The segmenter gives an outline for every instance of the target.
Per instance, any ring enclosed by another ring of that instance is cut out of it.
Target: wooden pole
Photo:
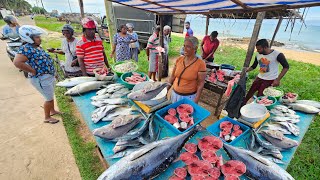
[[[272,39],[270,43],[270,48],[271,48],[274,42],[274,40],[279,29],[281,25],[283,18],[283,16],[280,16],[278,22],[278,24],[277,25],[274,33]]]
[[[112,45],[113,43],[113,35],[116,34],[115,20],[112,6],[112,2],[107,0],[104,0],[105,3],[106,15],[107,22],[109,35],[110,44]]]
[[[82,19],[83,17],[84,19],[84,13],[83,0],[79,0],[80,14]]]
[[[210,19],[208,14],[206,17],[206,26],[205,35],[208,35],[208,31],[209,21]]]
[[[161,52],[161,55],[158,60],[159,60],[158,65],[158,80],[161,81],[163,67],[164,57],[165,59],[164,54],[165,53]],[[163,16],[161,15],[159,16],[160,20],[160,33],[159,31],[160,45],[163,49],[164,48],[164,44],[163,31],[164,24],[163,20]]]
[[[245,74],[245,69],[250,66],[250,62],[252,58],[255,47],[256,42],[258,38],[259,33],[262,23],[262,22],[264,18],[266,13],[264,12],[259,12],[257,15],[256,21],[255,23],[253,32],[251,38],[248,48],[245,61],[244,63],[244,67],[241,76],[242,78]]]

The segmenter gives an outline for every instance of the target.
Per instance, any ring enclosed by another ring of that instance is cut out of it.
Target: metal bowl
[[[263,119],[265,117],[268,112],[267,108],[264,106],[259,104],[253,103],[252,104],[248,104],[244,106],[240,109],[241,117],[244,120],[253,123]]]

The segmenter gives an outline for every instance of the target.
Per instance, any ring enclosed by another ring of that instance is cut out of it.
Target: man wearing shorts
[[[276,50],[274,50],[270,48],[267,40],[265,39],[259,39],[256,44],[256,48],[258,53],[252,66],[247,69],[247,72],[249,72],[256,68],[259,63],[260,68],[259,73],[246,96],[245,101],[245,103],[253,96],[256,91],[258,91],[258,96],[263,96],[263,93],[264,89],[270,86],[274,86],[275,87],[280,85],[280,81],[284,76],[287,72],[289,68],[289,65],[283,53],[280,52]],[[278,67],[279,63],[283,66],[282,70],[278,76]]]

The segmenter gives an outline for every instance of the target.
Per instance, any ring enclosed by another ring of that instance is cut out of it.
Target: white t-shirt
[[[272,50],[274,51],[267,55],[259,54],[256,56],[260,67],[259,73],[258,77],[265,80],[275,80],[278,76],[279,66],[278,68],[279,63],[277,60],[277,58],[280,53],[280,52],[276,50]]]
[[[71,67],[71,64],[73,60],[73,56],[76,56],[76,45],[78,41],[76,38],[75,38],[73,42],[68,42],[66,38],[65,37],[62,41],[62,46],[61,48],[62,50],[65,54],[65,59],[66,59],[64,63],[63,63],[65,70],[65,71],[70,72],[76,72],[81,70],[81,68],[79,67]],[[70,50],[69,52],[68,44],[69,44]]]

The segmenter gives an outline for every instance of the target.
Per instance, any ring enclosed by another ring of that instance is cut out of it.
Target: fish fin
[[[154,144],[156,145],[150,147],[147,149],[142,149],[133,155],[130,160],[133,161],[141,157],[154,149],[158,146],[158,144]]]
[[[269,161],[269,160],[266,159],[262,157],[251,155],[253,154],[248,154],[249,156],[262,163],[263,164],[268,165],[266,166],[270,166],[271,165]]]

